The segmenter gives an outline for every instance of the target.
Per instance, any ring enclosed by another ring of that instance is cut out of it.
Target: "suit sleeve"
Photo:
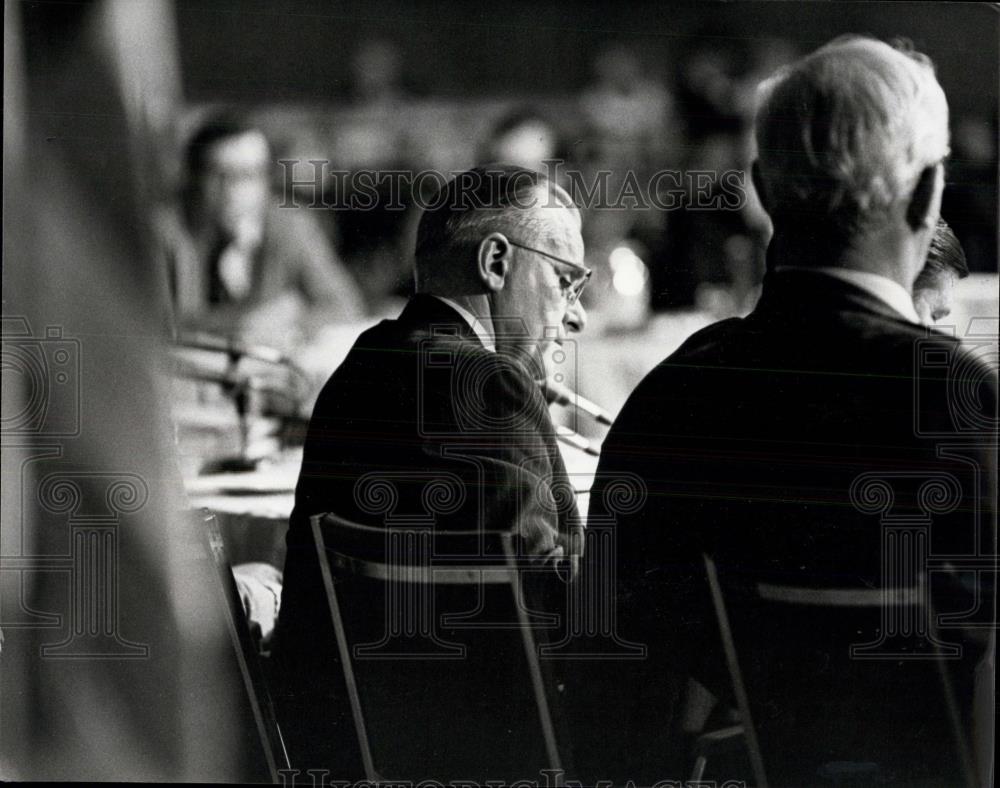
[[[563,554],[568,531],[580,524],[575,502],[557,446],[547,406],[539,390],[523,367],[499,354],[478,352],[467,357],[455,368],[451,391],[456,440],[445,450],[455,455],[460,454],[475,467],[482,483],[470,479],[470,489],[481,489],[482,527],[492,530],[516,529],[523,551],[529,555],[557,557]]]

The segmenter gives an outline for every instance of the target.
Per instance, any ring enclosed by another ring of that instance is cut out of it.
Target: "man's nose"
[[[568,309],[564,320],[564,324],[569,332],[575,333],[579,333],[583,331],[586,325],[587,319],[586,311],[581,302],[577,299]]]

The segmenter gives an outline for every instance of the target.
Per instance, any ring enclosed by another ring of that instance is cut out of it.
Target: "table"
[[[250,562],[265,562],[282,569],[285,559],[285,538],[289,519],[294,503],[294,489],[301,463],[301,449],[286,452],[274,460],[265,462],[255,471],[242,473],[224,473],[190,477],[185,483],[191,505],[196,508],[204,507],[216,514],[232,565]],[[597,459],[571,447],[560,445],[571,481],[579,490],[588,490],[596,471]],[[585,517],[590,493],[585,491],[577,496],[581,514]]]
[[[282,568],[285,560],[285,536],[289,519],[294,503],[294,489],[301,464],[301,449],[282,453],[276,459],[262,462],[256,471],[240,473],[223,473],[190,477],[184,481],[191,505],[197,508],[205,507],[216,514],[232,565],[260,561]]]

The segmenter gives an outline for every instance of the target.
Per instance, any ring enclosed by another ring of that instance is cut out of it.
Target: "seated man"
[[[239,335],[243,339],[290,348],[296,334],[327,322],[356,319],[364,315],[364,301],[356,284],[337,257],[314,217],[303,209],[280,208],[280,199],[270,192],[270,148],[261,130],[224,114],[207,121],[187,144],[187,182],[180,207],[162,210],[156,217],[156,228],[173,301],[176,327]]]
[[[951,314],[953,292],[956,281],[966,277],[970,274],[964,251],[958,239],[950,227],[943,219],[939,219],[930,246],[925,264],[913,285],[913,300],[915,309],[923,324],[931,326]]]
[[[626,402],[604,443],[589,516],[601,515],[602,480],[633,472],[648,486],[648,505],[617,518],[618,603],[623,637],[650,645],[648,665],[613,665],[616,691],[627,709],[621,730],[595,758],[619,759],[620,747],[634,748],[632,759],[651,764],[671,753],[671,743],[639,749],[662,735],[677,707],[650,706],[649,691],[669,675],[694,676],[719,697],[733,698],[702,555],[712,556],[724,577],[821,588],[878,589],[898,558],[884,549],[881,517],[928,523],[927,555],[964,556],[983,565],[982,573],[935,572],[935,588],[949,588],[939,607],[960,620],[945,638],[966,642],[969,663],[981,655],[988,667],[992,604],[988,566],[995,551],[996,372],[964,353],[958,341],[920,326],[910,295],[936,228],[948,145],[948,105],[928,59],[869,39],[850,38],[833,42],[782,71],[764,86],[756,124],[755,186],[774,226],[769,270],[757,308],[746,318],[724,320],[693,335],[644,379]],[[800,721],[803,733],[825,724],[828,732],[805,744],[786,742],[784,750],[806,770],[817,766],[797,746],[832,745],[863,721],[824,711],[817,703]],[[930,684],[918,697],[845,698],[883,713],[926,699],[927,714],[890,734],[898,742],[948,717]],[[943,480],[956,486],[947,507],[929,500],[925,488]],[[913,773],[929,768],[937,754],[925,747],[909,754]],[[885,497],[868,500],[854,493],[859,480],[885,488]],[[967,687],[974,673],[968,662],[950,669]],[[982,602],[974,628],[965,612],[977,607],[962,586]],[[781,644],[742,642],[743,655]],[[804,785],[785,774],[767,772],[772,783]],[[842,761],[870,760],[862,750],[848,750]],[[967,693],[961,697],[964,724],[973,712]],[[967,443],[961,453],[943,448],[949,439]],[[779,667],[750,659],[743,668]],[[926,564],[905,571],[929,571]]]
[[[584,327],[585,315],[577,299],[590,273],[584,266],[579,213],[566,192],[534,171],[503,165],[469,171],[450,182],[420,218],[415,255],[416,293],[396,320],[385,320],[362,334],[320,394],[310,423],[289,531],[281,609],[273,649],[285,682],[284,718],[290,741],[306,750],[312,766],[333,764],[352,737],[345,699],[323,681],[337,682],[336,647],[309,521],[311,515],[330,512],[357,523],[386,528],[391,517],[434,517],[435,529],[512,531],[522,553],[546,565],[576,564],[583,541],[575,505],[545,505],[566,474],[539,382],[545,374],[542,359],[549,345]],[[437,507],[426,493],[426,480],[458,481],[452,505]],[[392,488],[388,496],[376,501],[369,484],[374,481]]]

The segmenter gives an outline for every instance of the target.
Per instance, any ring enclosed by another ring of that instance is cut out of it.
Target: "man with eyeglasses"
[[[582,330],[587,318],[578,298],[591,273],[585,266],[580,213],[566,192],[537,172],[511,165],[474,168],[450,181],[426,206],[418,228],[415,256],[416,293],[396,320],[385,320],[362,334],[320,394],[310,424],[289,532],[281,610],[273,647],[278,665],[288,680],[283,717],[294,733],[285,740],[304,749],[305,762],[319,766],[340,763],[335,742],[349,739],[347,718],[332,719],[331,705],[342,712],[347,708],[318,677],[328,675],[336,649],[320,573],[310,533],[309,516],[329,512],[363,525],[386,527],[408,518],[430,518],[436,529],[513,532],[517,549],[544,574],[575,574],[583,547],[582,527],[540,384],[546,377],[546,357],[573,332]],[[374,480],[391,488],[389,508],[375,506],[365,492]],[[437,502],[427,486],[438,482],[452,486],[447,502]]]

